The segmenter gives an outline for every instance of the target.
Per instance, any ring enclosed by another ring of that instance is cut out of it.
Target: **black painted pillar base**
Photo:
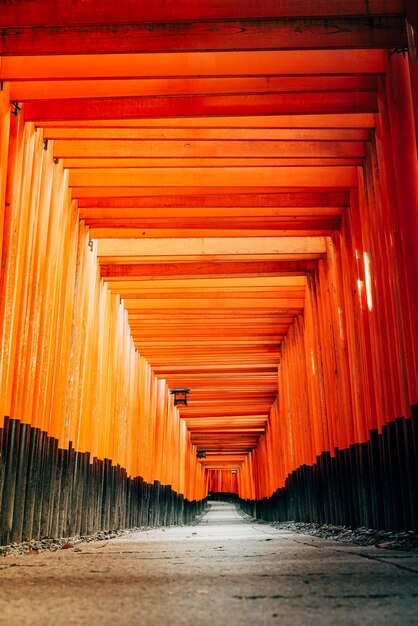
[[[398,418],[383,427],[381,434],[376,430],[371,431],[369,441],[352,445],[343,450],[336,449],[334,457],[328,452],[322,453],[313,466],[303,465],[289,475],[283,488],[276,491],[271,498],[254,501],[241,499],[240,506],[248,515],[268,521],[290,521],[340,525],[356,528],[363,527],[385,530],[418,532],[418,406],[412,406],[412,418]]]
[[[169,486],[156,481],[152,485],[143,481],[142,477],[129,478],[125,469],[118,465],[113,465],[110,459],[90,459],[90,454],[76,452],[70,444],[67,450],[58,448],[58,441],[40,430],[13,419],[5,418],[3,428],[0,428],[0,546],[12,542],[49,537],[57,538],[91,534],[98,531],[108,531],[129,528],[191,523],[203,508],[205,501],[198,503],[188,501]]]

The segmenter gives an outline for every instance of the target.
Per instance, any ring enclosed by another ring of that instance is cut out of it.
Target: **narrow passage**
[[[107,542],[80,544],[72,549],[41,553],[36,556],[8,556],[0,561],[0,626],[94,625],[188,626],[307,625],[372,625],[418,624],[418,555],[349,545],[284,531],[240,515],[232,504],[212,502],[198,525],[160,529],[132,533]]]

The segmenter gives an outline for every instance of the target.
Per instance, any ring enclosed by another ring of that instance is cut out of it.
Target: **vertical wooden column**
[[[399,55],[388,55],[388,64],[386,81],[387,111],[390,132],[399,216],[399,225],[402,249],[405,261],[402,276],[406,281],[418,271],[418,253],[416,245],[416,238],[418,234],[418,177],[417,140],[414,131],[414,101],[412,97],[409,67],[406,59]],[[405,337],[405,352],[409,395],[412,395],[413,404],[417,402],[418,372],[418,330],[417,326],[418,296],[417,291],[409,288],[409,285],[401,284],[401,308]],[[381,108],[386,103],[381,99]]]
[[[413,0],[405,0],[406,12],[406,26],[408,38],[408,56],[411,80],[411,87],[415,125],[415,138],[418,145],[418,8],[417,3]]]
[[[3,81],[0,91],[0,259],[2,262],[0,268],[0,289],[1,289],[3,270],[3,253],[2,249],[3,243],[3,233],[4,235],[6,209],[5,205],[6,201],[6,188],[8,164],[9,141],[10,129],[10,83]]]

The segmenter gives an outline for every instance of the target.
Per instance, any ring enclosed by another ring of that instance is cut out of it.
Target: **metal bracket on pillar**
[[[404,59],[406,58],[406,54],[408,50],[408,48],[406,47],[403,47],[399,48],[395,48],[391,50],[390,51],[390,55],[398,54],[402,54],[402,55]]]
[[[19,111],[21,111],[21,107],[20,107],[18,102],[11,102],[12,109],[11,113],[13,116],[17,116]]]

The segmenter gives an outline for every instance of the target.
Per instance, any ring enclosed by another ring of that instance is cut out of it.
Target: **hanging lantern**
[[[202,459],[206,458],[206,451],[201,449],[198,449],[197,452],[197,457],[198,459]]]
[[[232,469],[234,470],[231,470],[231,475],[236,475],[237,474],[237,470],[236,469]]]
[[[181,405],[187,406],[187,394],[190,393],[190,389],[181,387],[177,388],[170,389],[170,393],[175,396],[174,397],[174,406]]]

